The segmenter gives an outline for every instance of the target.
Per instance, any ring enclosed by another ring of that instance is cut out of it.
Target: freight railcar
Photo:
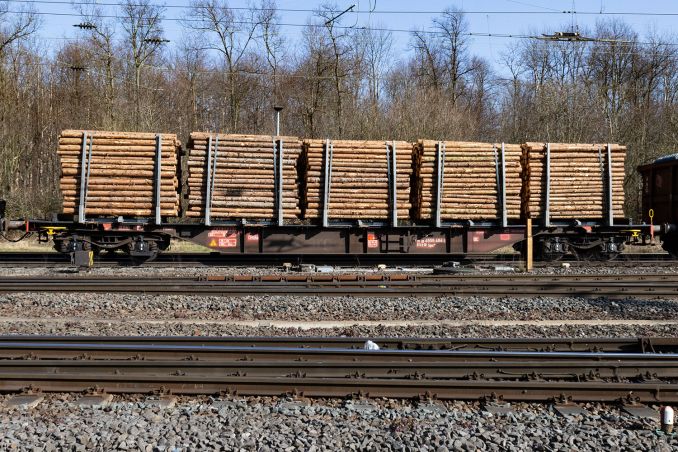
[[[678,153],[656,159],[653,163],[641,166],[638,169],[641,174],[643,183],[642,194],[642,202],[643,222],[660,225],[663,232],[662,239],[662,247],[674,257],[678,259],[678,210]]]
[[[616,145],[535,143],[513,144],[421,140],[415,143],[388,141],[307,140],[289,137],[192,133],[185,153],[174,134],[64,131],[59,139],[62,170],[63,211],[50,220],[8,220],[0,208],[1,230],[19,229],[38,234],[41,240],[52,240],[58,251],[80,257],[107,251],[123,251],[139,262],[151,259],[168,248],[172,239],[189,240],[223,254],[302,257],[311,255],[380,256],[416,256],[438,258],[488,252],[507,246],[521,249],[526,233],[526,219],[532,219],[537,259],[554,260],[570,254],[584,259],[612,259],[633,239],[670,230],[670,226],[634,225],[622,215],[625,147]]]

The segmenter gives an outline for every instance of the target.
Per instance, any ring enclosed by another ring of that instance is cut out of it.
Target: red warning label
[[[367,247],[370,249],[374,249],[379,247],[379,241],[375,233],[368,233],[367,236],[368,240],[367,241]]]
[[[208,231],[208,237],[211,238],[228,237],[235,234],[237,235],[237,232],[233,230],[229,229],[215,229]]]
[[[230,237],[226,238],[219,238],[218,241],[218,247],[221,248],[232,248],[237,246],[237,237]]]
[[[259,233],[247,233],[245,239],[248,242],[253,242],[258,243],[259,241]]]
[[[224,229],[226,230],[212,230],[208,232],[208,236],[210,239],[207,245],[212,248],[234,248],[238,246],[238,231],[233,230]]]

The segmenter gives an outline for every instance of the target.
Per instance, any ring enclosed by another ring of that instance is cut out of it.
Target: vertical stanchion
[[[546,156],[545,161],[546,169],[545,167],[546,176],[545,197],[544,220],[544,227],[550,227],[550,171],[551,167],[550,162],[551,158],[550,149],[550,143],[547,143],[546,150]]]
[[[86,175],[88,171],[88,166],[86,165],[87,153],[87,133],[86,131],[82,134],[81,157],[80,180],[79,202],[78,213],[78,223],[84,223],[85,219],[85,204],[87,180]]]
[[[532,218],[528,217],[526,220],[526,229],[525,234],[526,244],[525,251],[526,271],[528,272],[532,271],[533,267],[533,247],[532,224]]]
[[[444,177],[445,151],[445,147],[444,143],[439,141],[436,148],[437,152],[436,155],[437,159],[436,196],[435,227],[440,228],[442,224],[441,221],[442,197]]]
[[[508,224],[507,214],[506,197],[506,176],[505,153],[505,143],[502,142],[501,147],[501,219],[502,227],[506,228]]]
[[[282,139],[277,140],[277,173],[276,178],[277,184],[276,191],[277,213],[277,222],[278,226],[282,226],[284,221],[283,204],[283,162],[284,144]]]
[[[211,204],[212,192],[211,194],[212,186],[211,161],[212,159],[212,136],[210,135],[208,139],[208,143],[207,156],[205,167],[206,177],[206,191],[204,213],[204,222],[206,226],[211,226]]]
[[[324,173],[325,175],[323,195],[322,227],[328,227],[329,223],[329,206],[331,185],[332,167],[332,162],[333,146],[330,140],[326,138],[325,147],[325,169]]]
[[[155,179],[154,183],[155,213],[155,224],[160,225],[162,221],[161,214],[161,185],[162,177],[161,179],[162,163],[162,135],[157,133],[156,138],[156,152]]]
[[[396,142],[392,140],[392,175],[393,185],[392,200],[394,207],[392,221],[392,226],[397,228],[398,224],[398,200],[397,196],[398,192],[397,181],[397,153]]]

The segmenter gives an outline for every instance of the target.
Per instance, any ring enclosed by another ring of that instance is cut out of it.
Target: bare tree
[[[326,104],[330,97],[332,76],[332,58],[328,50],[327,43],[320,25],[310,24],[303,32],[304,54],[297,65],[298,69],[294,73],[299,100],[304,134],[313,138],[319,136],[321,119]]]
[[[350,50],[348,42],[351,37],[348,31],[340,25],[340,21],[343,16],[339,17],[336,12],[337,8],[335,4],[324,4],[315,14],[324,22],[324,26],[326,42],[324,44],[330,52],[334,91],[335,117],[335,122],[340,136],[344,131],[343,99],[345,78],[348,74],[347,62]]]
[[[437,46],[439,42],[431,37],[433,36],[429,34],[424,30],[414,30],[411,35],[411,40],[410,47],[414,50],[416,62],[415,66],[416,70],[416,74],[419,79],[427,79],[426,85],[436,90],[440,88],[442,83],[441,78],[441,74],[442,70],[440,60],[439,62],[440,53]]]
[[[202,34],[205,41],[204,50],[217,52],[221,56],[225,77],[225,81],[229,107],[230,130],[237,131],[239,124],[239,108],[243,94],[238,89],[239,73],[244,58],[255,36],[258,25],[255,15],[255,10],[250,10],[241,14],[234,12],[225,0],[196,0],[192,3],[190,15],[185,23],[195,31]]]
[[[447,8],[440,17],[434,19],[434,26],[436,30],[440,32],[439,43],[439,47],[443,54],[450,92],[453,106],[456,103],[459,96],[463,77],[475,68],[469,61],[467,36],[468,34],[468,23],[462,11],[456,8]]]
[[[199,85],[200,78],[208,72],[206,52],[201,48],[201,43],[196,42],[195,35],[189,35],[184,37],[176,54],[175,59],[175,68],[177,80],[183,85],[187,85],[187,98],[190,108],[190,123],[189,127],[190,131],[199,129],[200,119],[200,111],[203,104],[200,100],[199,88],[206,91],[207,87]]]
[[[381,95],[383,82],[386,75],[391,68],[393,55],[392,46],[393,39],[392,32],[381,29],[386,27],[377,27],[378,29],[365,28],[359,31],[357,37],[360,44],[364,64],[366,68],[367,93],[370,104],[375,112],[378,107]]]
[[[153,3],[149,0],[123,0],[121,8],[123,17],[121,25],[125,33],[125,41],[128,46],[134,75],[134,94],[135,112],[134,123],[137,128],[141,127],[141,74],[143,66],[153,58],[160,50],[164,41],[162,23],[164,8]]]
[[[83,22],[80,26],[88,38],[88,43],[91,47],[97,64],[103,69],[105,89],[104,90],[104,97],[106,112],[106,120],[102,127],[111,128],[115,126],[114,104],[115,94],[115,67],[116,61],[115,24],[111,21],[104,18],[105,14],[103,8],[95,2],[86,2],[77,4],[77,9],[83,18]]]
[[[9,1],[0,1],[0,58],[4,55],[5,49],[13,43],[22,39],[26,38],[36,32],[40,24],[39,17],[31,6],[22,9],[17,13],[9,13]]]
[[[279,90],[280,83],[278,76],[281,60],[284,56],[285,50],[285,39],[281,33],[279,24],[280,20],[276,5],[275,0],[262,0],[259,11],[257,16],[261,29],[260,41],[263,46],[267,64],[272,75],[271,76],[273,87],[273,101],[277,103],[281,102],[281,96]]]

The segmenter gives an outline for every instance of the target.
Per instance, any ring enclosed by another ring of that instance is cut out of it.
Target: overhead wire
[[[474,37],[486,37],[512,39],[544,39],[543,36],[525,34],[467,32],[462,35]],[[410,34],[413,30],[409,29],[389,28],[384,27],[346,26],[335,25],[334,28],[350,29],[404,33]],[[33,12],[38,15],[57,16],[82,17],[82,15],[77,13],[51,12]],[[590,39],[578,41],[579,42],[596,42],[625,43],[630,42],[617,39],[607,38],[590,38]],[[275,25],[281,26],[305,28],[310,27],[319,26],[319,24],[306,24],[286,23],[280,22]],[[184,23],[201,22],[201,19],[181,18],[163,18],[164,21],[175,21]],[[443,32],[427,29],[422,30],[417,30],[417,32],[429,35],[444,35]],[[113,15],[100,15],[99,18],[121,19],[125,19],[125,16]],[[257,22],[249,21],[234,21],[233,23],[239,25],[257,25]],[[16,11],[8,11],[6,12],[23,14],[26,12]],[[668,45],[678,45],[678,43],[665,43]],[[640,44],[644,43],[635,42]]]
[[[515,15],[531,14],[540,15],[546,14],[561,15],[619,15],[642,16],[678,16],[678,12],[623,11],[579,11],[574,8],[565,10],[539,6],[523,2],[511,1],[515,3],[545,9],[541,11],[527,10],[464,10],[463,14],[477,14],[482,15],[489,14],[502,15],[500,14]],[[126,4],[121,2],[99,1],[95,2],[59,0],[1,0],[4,2],[11,3],[34,4],[76,5],[93,6],[123,6]],[[376,0],[373,8],[361,10],[359,8],[352,12],[356,14],[422,14],[426,15],[443,14],[442,10],[376,10]],[[263,8],[255,6],[247,7],[230,6],[226,9],[237,11],[242,10],[265,11],[274,10],[282,12],[301,12],[316,13],[317,9],[303,8]],[[158,6],[168,9],[192,9],[192,5],[181,5],[166,4]],[[326,9],[328,13],[340,13],[344,10]],[[142,4],[129,3],[133,6],[142,6]]]

